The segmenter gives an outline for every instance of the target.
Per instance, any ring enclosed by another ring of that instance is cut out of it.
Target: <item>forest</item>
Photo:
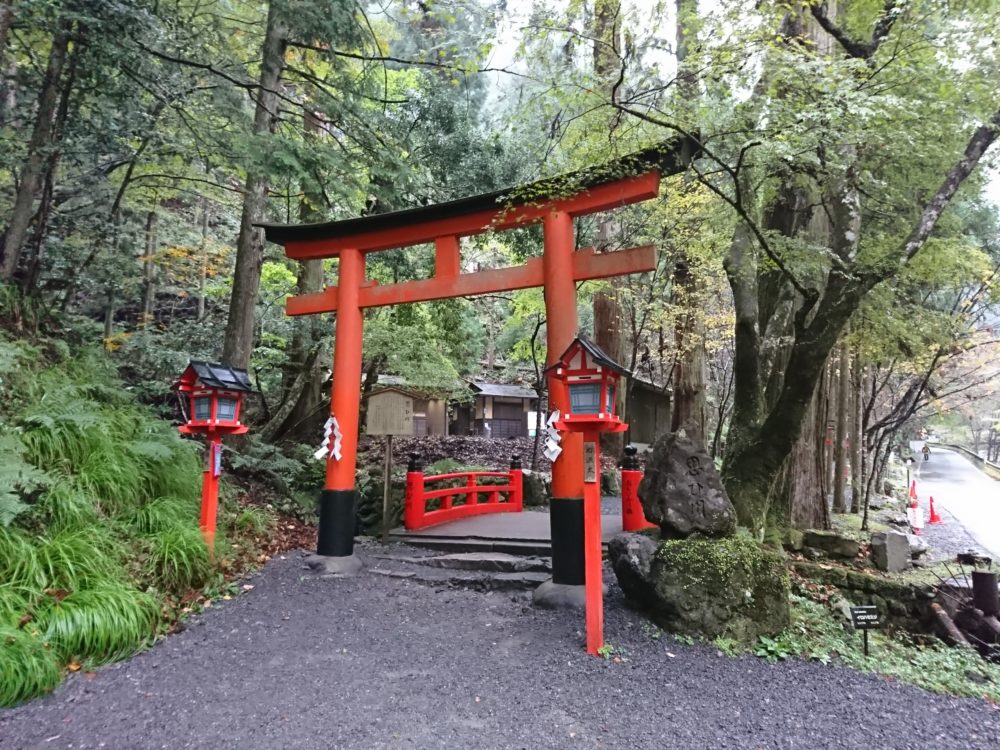
[[[181,416],[171,386],[191,359],[220,362],[249,371],[255,393],[247,403],[248,437],[227,443],[222,525],[232,550],[221,561],[233,571],[255,558],[278,509],[308,519],[323,469],[312,460],[328,414],[336,315],[286,316],[284,299],[337,285],[337,261],[291,262],[258,225],[310,223],[370,216],[482,194],[605,164],[671,142],[692,144],[688,168],[664,179],[658,199],[577,220],[576,244],[603,252],[653,244],[658,258],[655,272],[578,285],[580,328],[630,372],[618,408],[627,422],[637,388],[661,394],[671,407],[657,418],[656,434],[684,428],[714,457],[741,525],[759,539],[776,539],[788,528],[829,528],[831,511],[861,513],[882,489],[891,457],[909,456],[909,440],[934,432],[993,461],[1000,459],[1000,148],[1000,7],[992,0],[426,0],[0,0],[0,217],[0,637],[22,650],[23,678],[0,687],[0,706],[57,682],[59,666],[77,655],[113,659],[141,643],[165,607],[190,607],[189,593],[219,574],[195,528],[202,447],[175,434]],[[363,392],[393,381],[446,400],[453,414],[470,403],[472,381],[519,385],[545,397],[545,307],[541,289],[369,309],[365,315]],[[539,225],[462,239],[462,271],[506,268],[542,254]],[[429,245],[369,255],[366,277],[384,284],[433,276],[435,249]],[[91,630],[83,644],[73,618],[94,617],[94,593],[130,626]],[[609,440],[605,449],[617,459],[626,440]],[[40,635],[58,644],[55,659]]]

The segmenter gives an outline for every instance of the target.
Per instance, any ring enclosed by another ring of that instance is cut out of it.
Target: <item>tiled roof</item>
[[[220,363],[211,363],[200,361],[191,361],[190,365],[195,371],[201,383],[207,387],[247,392],[251,392],[253,389],[246,371],[240,369],[232,368]]]
[[[492,383],[472,383],[471,387],[476,390],[479,395],[528,399],[534,399],[538,396],[533,389],[524,386]]]

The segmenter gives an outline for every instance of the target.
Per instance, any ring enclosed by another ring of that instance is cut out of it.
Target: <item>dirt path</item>
[[[16,709],[0,712],[0,748],[359,748],[527,748],[744,748],[995,748],[1000,731],[1000,709],[986,702],[947,698],[857,672],[797,661],[771,665],[750,657],[731,659],[706,646],[682,646],[666,636],[654,639],[641,619],[625,609],[615,587],[608,601],[607,640],[626,655],[621,663],[585,657],[579,615],[534,610],[523,595],[434,589],[369,572],[353,579],[319,578],[304,567],[300,553],[270,563],[252,580],[253,590],[194,619],[186,630],[127,662],[101,668],[92,679],[77,673],[52,695]]]

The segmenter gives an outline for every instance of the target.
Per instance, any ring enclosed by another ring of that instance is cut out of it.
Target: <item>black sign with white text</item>
[[[880,628],[882,624],[879,613],[876,606],[871,605],[865,606],[854,606],[850,608],[853,625],[855,629],[871,629]]]

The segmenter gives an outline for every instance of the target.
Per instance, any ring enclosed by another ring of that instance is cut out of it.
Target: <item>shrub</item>
[[[64,661],[75,658],[88,660],[98,663],[127,656],[152,637],[159,612],[159,606],[153,597],[127,585],[113,582],[104,582],[93,588],[75,592],[59,600],[52,598],[38,609],[37,621],[44,638],[57,648]]]
[[[174,525],[150,536],[151,546],[148,561],[148,573],[164,591],[178,594],[192,588],[198,588],[206,583],[212,570],[206,545],[197,526]]]
[[[59,682],[61,678],[59,658],[55,651],[40,639],[24,631],[0,624],[0,673],[3,677],[0,681],[0,706],[9,707],[40,694],[51,691]]]

